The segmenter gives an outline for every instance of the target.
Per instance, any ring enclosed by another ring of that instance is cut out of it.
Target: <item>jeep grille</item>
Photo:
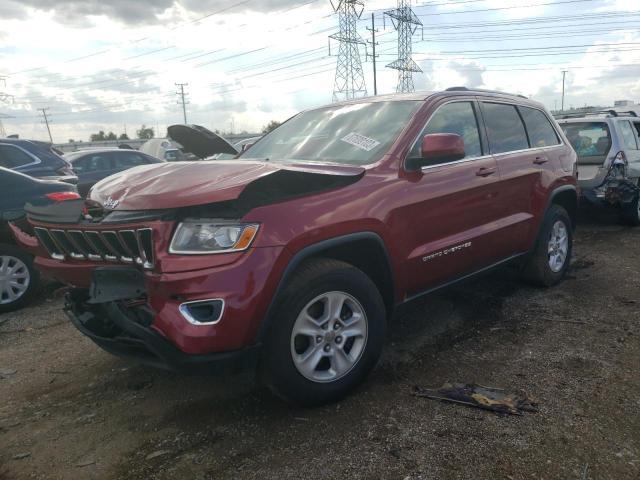
[[[72,230],[50,229],[35,226],[34,231],[40,242],[52,258],[59,260],[66,260],[64,259],[133,263],[140,265],[146,269],[152,269],[154,265],[153,232],[151,228],[108,231],[86,230],[88,231]]]

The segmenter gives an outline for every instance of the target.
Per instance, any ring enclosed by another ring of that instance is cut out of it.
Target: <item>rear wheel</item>
[[[541,230],[532,254],[528,260],[523,271],[523,278],[532,284],[549,287],[558,284],[564,277],[569,266],[572,251],[573,233],[571,220],[567,212],[563,207],[553,204],[548,210],[543,220]]]
[[[280,299],[265,348],[264,364],[269,385],[280,396],[291,402],[308,406],[319,405],[339,400],[346,395],[363,380],[379,359],[383,346],[386,324],[385,306],[376,285],[360,270],[344,262],[326,259],[311,260],[297,272]]]
[[[636,192],[634,199],[630,202],[622,205],[621,212],[622,222],[627,225],[632,226],[640,226],[640,193]],[[640,180],[639,185],[640,187]]]
[[[39,276],[37,270],[34,269],[31,255],[12,245],[0,244],[0,313],[14,310],[22,307],[30,298],[37,289],[39,282]]]

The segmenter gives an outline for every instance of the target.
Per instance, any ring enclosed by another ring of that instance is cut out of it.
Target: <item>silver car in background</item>
[[[570,115],[557,115],[557,120],[578,156],[579,183],[583,197],[593,203],[602,203],[620,207],[623,222],[635,226],[640,225],[640,118],[633,112],[619,112],[609,110],[592,114]]]

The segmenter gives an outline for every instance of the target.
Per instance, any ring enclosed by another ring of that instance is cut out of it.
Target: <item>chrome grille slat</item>
[[[56,244],[53,240],[48,230],[40,227],[35,227],[34,230],[35,233],[40,242],[47,251],[51,257],[57,260],[64,260],[65,256],[63,252],[59,250],[58,246]]]
[[[125,263],[133,263],[133,258],[128,253],[126,249],[120,240],[119,237],[115,231],[104,231],[100,233],[105,243],[110,249],[119,259],[121,261]]]
[[[107,261],[114,262],[118,261],[118,258],[110,253],[111,252],[99,233],[96,231],[85,231],[84,235],[87,241],[93,246],[95,250],[103,259]]]
[[[76,250],[78,250],[69,239],[65,231],[56,229],[52,229],[49,233],[50,233],[51,237],[64,254],[69,256],[73,259],[78,260],[82,260],[86,258],[83,254]]]
[[[136,237],[140,254],[142,258],[144,268],[152,268],[154,263],[153,248],[153,234],[152,229],[146,228],[148,229],[140,229],[136,231]]]
[[[65,233],[68,239],[83,257],[96,261],[102,260],[102,257],[94,252],[91,246],[87,241],[81,231],[74,230],[70,230]]]
[[[127,251],[128,254],[134,259],[136,263],[142,265],[143,261],[138,247],[138,244],[135,232],[132,230],[122,230],[118,232],[118,236],[121,243]]]
[[[93,230],[74,230],[48,229],[41,227],[35,227],[34,231],[39,241],[51,257],[57,260],[63,260],[68,257],[75,260],[108,261],[112,262],[135,263],[146,269],[152,269],[154,264],[153,231],[149,228],[135,230],[131,229],[107,231]]]

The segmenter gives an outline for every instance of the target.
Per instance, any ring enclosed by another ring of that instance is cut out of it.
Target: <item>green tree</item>
[[[106,140],[117,140],[117,135],[115,133],[111,132],[109,132],[106,136]]]
[[[281,122],[280,122],[273,120],[267,124],[262,130],[262,134],[266,134],[270,132],[281,125]]]
[[[126,133],[124,133],[119,136],[118,140],[130,140],[130,139]]]
[[[154,134],[154,129],[150,127],[146,127],[143,123],[142,128],[136,131],[136,132],[139,139],[150,139],[154,138],[155,132]]]
[[[90,139],[90,141],[94,142],[99,141],[103,141],[106,139],[104,131],[100,130],[97,134],[91,134]]]

